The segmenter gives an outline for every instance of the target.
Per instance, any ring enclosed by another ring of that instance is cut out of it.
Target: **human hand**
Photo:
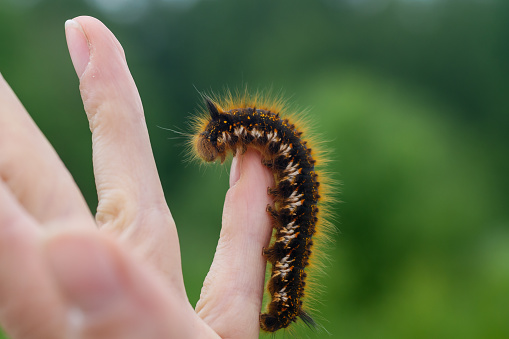
[[[250,150],[231,164],[230,187],[224,205],[222,230],[213,263],[205,281],[196,310],[190,305],[184,288],[177,231],[161,187],[151,149],[142,106],[135,84],[129,72],[122,47],[111,32],[98,20],[88,17],[79,17],[66,23],[66,35],[72,60],[80,81],[80,90],[92,133],[94,171],[99,201],[94,219],[70,174],[2,77],[0,84],[0,324],[13,339],[104,338],[257,338],[265,269],[262,248],[267,245],[271,234],[271,224],[264,207],[271,202],[265,188],[272,185],[272,175],[261,163],[260,155]]]

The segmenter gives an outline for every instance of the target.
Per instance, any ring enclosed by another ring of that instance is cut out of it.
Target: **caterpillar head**
[[[210,117],[205,128],[197,137],[195,143],[197,153],[205,162],[211,162],[220,157],[221,159],[221,163],[224,162],[226,155],[226,149],[224,141],[220,135],[223,126],[226,121],[224,121],[224,114],[218,110],[218,108],[212,100],[205,96],[204,98]]]

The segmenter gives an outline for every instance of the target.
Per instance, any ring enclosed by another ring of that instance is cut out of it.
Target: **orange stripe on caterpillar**
[[[221,104],[203,94],[207,114],[195,119],[195,132],[191,144],[198,157],[208,162],[218,159],[223,162],[229,152],[243,152],[249,147],[253,147],[261,151],[264,165],[271,169],[274,175],[276,186],[268,189],[268,193],[274,197],[275,206],[267,206],[267,211],[272,217],[275,230],[274,239],[269,247],[263,250],[263,254],[272,265],[272,273],[266,285],[271,297],[266,312],[260,315],[260,326],[263,331],[273,332],[287,327],[299,317],[309,326],[314,326],[315,322],[303,308],[303,300],[307,274],[306,270],[312,253],[313,240],[319,223],[320,212],[318,205],[324,198],[324,184],[315,169],[317,152],[310,147],[307,141],[302,139],[303,131],[296,127],[299,123],[283,117],[284,103],[281,99],[271,101],[259,94],[250,97],[247,93],[234,99],[229,92]]]

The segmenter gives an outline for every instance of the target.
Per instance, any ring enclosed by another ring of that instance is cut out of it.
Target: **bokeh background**
[[[166,196],[178,225],[185,281],[190,301],[196,303],[218,239],[223,199],[228,186],[228,167],[186,164],[182,138],[157,126],[186,131],[186,120],[195,110],[200,99],[195,89],[221,91],[225,86],[282,89],[296,106],[310,109],[309,115],[332,152],[329,170],[341,184],[341,202],[332,207],[338,219],[334,245],[327,251],[332,259],[323,278],[319,320],[329,333],[297,327],[295,338],[509,338],[509,130],[509,2],[505,0],[267,0],[249,1],[223,0],[0,0],[0,70],[73,174],[93,211],[97,202],[92,172],[90,134],[78,91],[78,81],[66,49],[63,21],[82,14],[97,16],[115,33],[125,48],[129,64],[143,100],[153,148]],[[278,337],[290,337],[290,333],[281,333]]]

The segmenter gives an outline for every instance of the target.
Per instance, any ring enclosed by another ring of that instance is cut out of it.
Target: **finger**
[[[54,225],[53,221],[73,215],[80,218],[88,218],[92,221],[90,212],[82,196],[73,179],[50,144],[37,127],[5,80],[0,74],[0,155],[0,178],[8,185],[9,189],[23,206],[36,220],[46,225]]]
[[[261,157],[259,153],[253,150],[249,150],[240,158],[234,158],[230,178],[232,186],[227,193],[223,213],[223,223],[219,241],[211,268],[205,280],[200,299],[196,307],[197,314],[222,337],[231,338],[258,338],[259,326],[259,315],[262,301],[266,262],[262,254],[263,247],[267,247],[272,230],[270,217],[266,211],[266,205],[271,203],[271,199],[267,194],[267,187],[274,185],[273,176],[271,172],[261,164]]]
[[[0,180],[0,325],[13,339],[20,338],[42,339],[43,338],[62,338],[58,335],[65,329],[64,314],[64,308],[49,276],[40,251],[40,237],[41,231],[33,219],[22,208],[4,183]]]
[[[184,288],[180,263],[180,253],[176,228],[164,197],[152,152],[141,101],[135,84],[128,68],[122,48],[113,34],[99,20],[89,17],[78,17],[67,23],[66,32],[70,53],[80,80],[80,89],[92,132],[94,169],[99,200],[96,219],[100,227],[125,239],[169,278],[172,282],[180,285],[183,294]]]
[[[61,234],[49,239],[46,245],[46,256],[58,287],[68,308],[69,330],[67,338],[93,339],[166,338],[219,338],[203,322],[196,314],[187,300],[174,289],[167,289],[158,276],[146,268],[141,266],[107,238],[101,237],[97,234],[87,234],[83,233]]]

